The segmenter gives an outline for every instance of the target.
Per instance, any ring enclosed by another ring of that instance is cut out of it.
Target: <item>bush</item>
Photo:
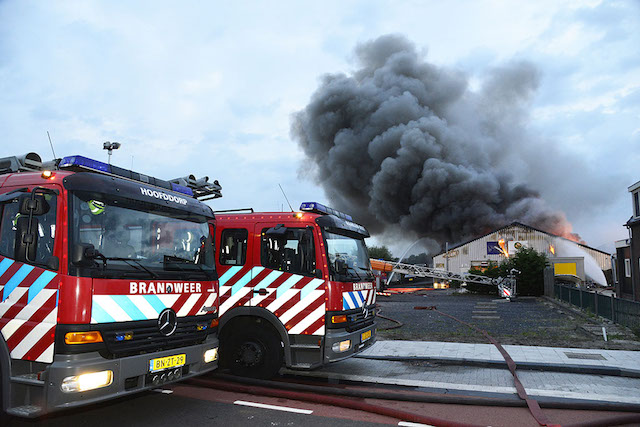
[[[498,291],[497,290],[497,285],[488,285],[476,283],[467,283],[466,289],[471,292],[479,294],[492,295],[496,295]],[[485,276],[493,278],[496,278],[500,276],[500,272],[497,264],[491,262],[488,267],[484,270],[479,269],[473,266],[469,271],[470,274]]]
[[[482,275],[494,278],[501,277],[508,277],[510,269],[518,269],[521,273],[516,276],[517,282],[517,295],[524,296],[541,296],[544,292],[544,280],[543,276],[544,268],[549,265],[548,260],[545,254],[538,252],[532,248],[523,248],[517,252],[514,256],[508,258],[498,265],[490,265],[484,272],[474,268],[469,270],[469,273]],[[472,292],[492,294],[497,293],[497,287],[477,284],[468,283],[467,289]]]
[[[499,268],[503,269],[503,277],[507,277],[509,271],[514,268],[521,272],[517,277],[517,294],[523,296],[541,296],[544,292],[544,270],[549,264],[547,257],[544,253],[541,253],[532,248],[523,248],[516,253],[516,255],[503,262]]]

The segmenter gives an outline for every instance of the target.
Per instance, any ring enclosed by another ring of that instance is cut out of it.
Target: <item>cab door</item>
[[[291,334],[312,334],[324,328],[325,300],[325,287],[321,272],[316,268],[318,243],[312,226],[295,223],[271,224],[257,223],[254,230],[255,263],[251,305],[265,308],[275,314]]]
[[[253,247],[253,240],[250,235],[252,230],[241,224],[226,226],[218,224],[216,230],[219,237],[216,242],[218,250],[216,261],[219,278],[220,306],[219,310],[220,316],[232,308],[238,306],[248,305],[251,298],[251,290],[250,283],[253,277],[253,261],[252,257]]]
[[[58,314],[58,285],[60,281],[60,258],[58,257],[61,243],[60,229],[57,225],[58,218],[62,217],[62,204],[57,202],[59,190],[45,189],[39,187],[29,192],[22,192],[6,196],[0,203],[0,333],[8,348],[12,359],[17,359],[49,363],[53,361],[54,347],[54,336]]]

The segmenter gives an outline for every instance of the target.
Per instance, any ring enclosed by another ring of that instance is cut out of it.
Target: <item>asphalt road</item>
[[[289,426],[321,427],[328,425],[353,426],[382,425],[368,420],[367,414],[347,413],[343,411],[327,408],[320,410],[312,404],[251,396],[192,387],[180,383],[166,389],[172,393],[149,392],[85,408],[53,414],[37,420],[11,419],[10,427],[63,427],[86,426],[96,427],[133,426],[172,427],[185,426],[266,426],[270,427]],[[310,410],[316,413],[307,414],[287,412],[281,409],[270,409],[246,406],[246,404],[259,403],[273,405],[280,408]],[[389,422],[384,416],[383,421]]]
[[[400,424],[401,420],[377,414],[308,402],[230,392],[194,386],[188,383],[179,383],[166,388],[168,393],[152,392],[142,393],[135,396],[77,410],[65,412],[35,420],[14,419],[10,425],[18,427],[131,426],[173,427],[180,426],[291,426],[315,427],[330,426],[350,427],[356,426],[409,425]],[[371,404],[447,420],[478,425],[534,427],[538,425],[526,408],[497,407],[393,401],[384,401],[373,399],[359,399]],[[544,409],[545,414],[554,422],[562,424],[591,421],[629,414],[611,412]],[[246,406],[255,404],[272,405],[273,408]],[[285,409],[307,411],[303,413],[285,412]]]

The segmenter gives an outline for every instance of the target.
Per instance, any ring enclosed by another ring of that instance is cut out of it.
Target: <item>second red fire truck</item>
[[[347,358],[373,344],[376,338],[374,280],[364,239],[369,236],[368,230],[354,222],[350,216],[315,202],[301,204],[300,212],[282,213],[241,213],[216,215],[216,259],[220,288],[220,318],[221,364],[230,368],[236,374],[265,378],[272,376],[284,365],[296,369],[311,369],[330,362]]]

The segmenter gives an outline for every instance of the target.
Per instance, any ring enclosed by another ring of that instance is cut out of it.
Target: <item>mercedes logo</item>
[[[165,336],[170,336],[176,331],[177,327],[178,320],[175,311],[170,308],[165,308],[160,314],[157,322],[160,333]]]
[[[366,306],[363,306],[362,308],[363,316],[365,319],[368,315],[368,310]]]

